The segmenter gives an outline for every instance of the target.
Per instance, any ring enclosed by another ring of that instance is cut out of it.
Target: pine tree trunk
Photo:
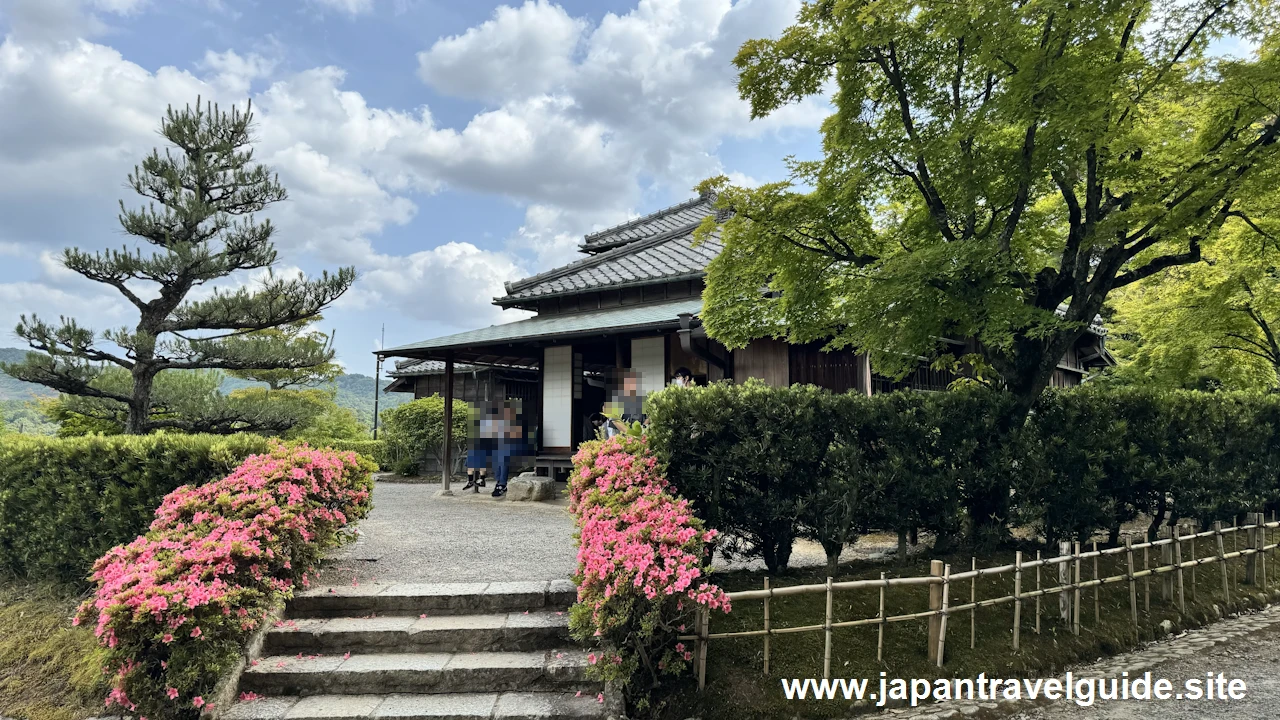
[[[897,532],[897,558],[899,563],[905,564],[908,556],[907,531],[905,528],[899,528]]]
[[[136,435],[146,434],[148,429],[153,381],[157,371],[148,364],[139,361],[133,369],[133,386],[131,400],[128,406],[128,412],[125,429],[125,434]]]

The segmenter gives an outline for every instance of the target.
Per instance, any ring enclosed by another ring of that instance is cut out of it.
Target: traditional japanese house
[[[541,473],[569,468],[572,451],[590,432],[587,420],[606,401],[606,377],[620,367],[637,373],[641,395],[664,388],[677,369],[688,368],[696,382],[756,378],[773,385],[810,383],[839,392],[882,393],[901,389],[944,390],[956,377],[923,367],[901,381],[875,375],[865,355],[848,351],[823,352],[821,343],[795,345],[772,339],[757,340],[732,352],[707,336],[699,321],[706,268],[721,248],[715,236],[695,245],[692,232],[705,218],[717,214],[710,196],[702,196],[585,237],[579,248],[583,259],[506,285],[506,295],[493,300],[498,307],[536,312],[531,318],[382,350],[381,356],[400,358],[389,391],[412,392],[419,397],[435,393],[466,399],[523,399]],[[1110,362],[1103,328],[1095,326],[1062,358],[1051,384],[1060,387],[1079,385],[1090,370]]]

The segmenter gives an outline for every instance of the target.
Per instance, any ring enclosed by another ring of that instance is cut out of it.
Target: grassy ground
[[[975,677],[984,671],[988,677],[1039,676],[1060,672],[1068,666],[1125,651],[1139,643],[1131,620],[1128,583],[1102,586],[1098,599],[1101,621],[1094,620],[1094,589],[1082,590],[1080,636],[1058,618],[1057,596],[1047,596],[1042,600],[1038,635],[1034,601],[1023,601],[1020,652],[1012,652],[1013,604],[977,609],[971,650],[971,615],[966,611],[949,617],[944,668],[939,669],[927,661],[927,619],[890,624],[886,627],[884,661],[877,661],[877,626],[840,629],[833,631],[832,678],[869,678],[877,686],[881,671],[891,678]],[[777,636],[772,641],[770,674],[763,675],[763,639],[759,637],[712,640],[708,657],[706,690],[699,695],[691,677],[669,690],[662,715],[670,720],[695,716],[708,720],[748,720],[791,717],[834,718],[875,709],[851,708],[847,701],[786,701],[779,678],[823,677],[824,634],[820,631]],[[1158,625],[1168,619],[1180,630],[1214,620],[1214,603],[1222,603],[1222,572],[1215,566],[1198,567],[1193,587],[1191,570],[1183,571],[1188,615],[1180,618],[1174,598],[1163,600],[1159,576],[1150,581],[1150,611],[1145,610],[1144,582],[1137,581],[1140,639],[1145,642],[1163,634]],[[904,565],[856,562],[841,566],[837,580],[876,579],[885,571],[890,577],[928,574],[929,558],[951,563],[953,573],[970,569],[971,555],[924,556]],[[824,623],[825,593],[772,599],[770,620],[774,628]],[[835,592],[833,615],[834,622],[877,617],[879,590]],[[763,629],[763,601],[737,602],[731,615],[713,615],[711,633]],[[888,616],[928,610],[926,586],[891,589],[885,596]],[[1228,574],[1234,607],[1263,604],[1261,589],[1243,585],[1244,559],[1229,562]],[[717,582],[730,591],[762,588],[764,572],[729,572],[716,575]],[[1013,594],[1013,573],[977,580],[977,600]],[[798,570],[771,580],[773,586],[825,583],[825,569]],[[979,568],[1013,563],[1015,553],[1011,550],[978,557]],[[1124,554],[1101,560],[1101,576],[1124,574]],[[1280,558],[1267,558],[1269,590],[1280,591]],[[969,603],[970,583],[964,581],[951,586],[951,605]],[[1057,570],[1045,567],[1041,572],[1042,587],[1055,587]],[[1028,570],[1023,579],[1023,592],[1036,589],[1034,572]],[[1093,578],[1092,561],[1082,561],[1083,579]],[[1023,558],[1034,559],[1036,547],[1026,544]],[[1207,555],[1207,544],[1196,547],[1200,556]],[[1141,552],[1135,553],[1137,570],[1142,568]],[[1192,557],[1184,546],[1184,560]]]
[[[69,621],[80,598],[54,588],[0,580],[0,716],[31,720],[77,720],[95,715],[101,709],[106,690],[97,651],[97,644],[91,630],[71,627]]]

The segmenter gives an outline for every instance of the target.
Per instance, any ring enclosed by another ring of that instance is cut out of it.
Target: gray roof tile
[[[585,236],[584,241],[580,246],[583,251],[591,253],[600,252],[639,240],[650,238],[659,234],[672,232],[687,225],[698,223],[704,218],[715,213],[714,196],[701,196],[680,204],[637,218],[626,223]]]
[[[621,226],[589,236],[583,250],[592,254],[576,262],[506,285],[507,295],[495,301],[502,306],[532,299],[617,286],[661,281],[670,278],[700,276],[722,247],[716,233],[699,245],[694,245],[693,232],[705,217],[714,213],[713,199],[700,197]]]

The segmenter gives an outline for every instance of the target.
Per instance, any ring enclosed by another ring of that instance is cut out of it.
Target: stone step
[[[602,685],[587,678],[588,654],[579,649],[519,652],[429,653],[386,653],[339,655],[279,655],[262,658],[242,674],[240,685],[241,690],[262,695],[346,695],[412,693],[497,693],[513,691],[542,692],[548,691],[598,693]]]
[[[507,692],[434,695],[410,694],[376,695],[332,695],[273,697],[237,703],[222,716],[224,720],[359,720],[378,718],[401,720],[535,720],[604,718],[604,706],[594,694]]]
[[[272,655],[353,653],[523,651],[541,650],[571,645],[567,611],[550,611],[542,610],[483,615],[428,615],[424,617],[399,615],[364,618],[306,618],[285,621],[283,625],[271,629],[266,635],[263,652]]]
[[[471,615],[539,610],[565,610],[576,601],[576,587],[567,580],[479,583],[409,584],[368,584],[315,588],[296,595],[288,604],[287,614],[291,618],[322,618],[400,615]]]

